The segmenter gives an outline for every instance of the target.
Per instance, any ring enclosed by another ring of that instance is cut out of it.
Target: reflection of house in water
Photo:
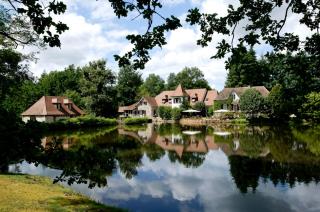
[[[152,124],[148,124],[147,126],[146,124],[146,129],[133,131],[127,130],[122,128],[118,128],[118,133],[121,135],[126,135],[132,137],[136,139],[142,143],[145,143],[149,141],[154,134],[153,132],[154,130],[154,125]]]
[[[227,141],[223,142],[219,142],[219,146],[222,151],[228,156],[234,155],[247,156],[254,156],[265,157],[270,153],[270,149],[266,146],[254,146],[257,145],[253,142],[257,142],[253,139],[248,141],[240,136],[239,132],[235,132],[233,133],[228,135],[220,133],[215,133],[215,136],[218,136]]]
[[[170,137],[162,136],[158,135],[155,140],[149,142],[155,143],[163,149],[170,151],[174,151],[181,157],[184,151],[185,152],[206,153],[210,150],[215,150],[220,149],[218,145],[214,143],[214,139],[213,136],[206,135],[204,139],[199,139],[192,135],[193,136],[187,136],[187,140],[182,140],[182,138],[181,137],[182,142],[176,142],[176,140],[170,140]],[[177,137],[173,137],[171,138],[177,139]]]
[[[132,131],[127,131],[123,129],[118,129],[119,134],[131,136],[131,137],[135,138],[141,142],[146,143],[151,143],[155,144],[159,146],[163,149],[169,151],[174,151],[181,157],[184,152],[189,152],[206,153],[210,150],[216,150],[220,148],[214,141],[214,137],[207,135],[200,139],[195,135],[189,135],[175,134],[160,136],[154,129],[154,125],[149,124],[147,130],[134,132]]]
[[[70,148],[71,146],[75,144],[75,140],[73,138],[69,137],[50,136],[49,136],[41,139],[41,145],[46,149],[47,149],[53,146],[51,145],[58,146],[56,145],[61,145],[62,148],[66,150]]]

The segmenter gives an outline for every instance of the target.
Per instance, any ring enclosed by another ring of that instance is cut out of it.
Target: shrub
[[[241,97],[240,102],[240,109],[246,113],[249,114],[255,114],[263,111],[265,106],[265,100],[264,98],[257,90],[253,89],[249,89],[245,91]]]
[[[306,100],[304,104],[302,105],[302,109],[301,111],[302,113],[305,117],[314,121],[320,121],[320,92],[312,92],[307,95],[306,96]]]
[[[212,106],[208,108],[208,112],[207,113],[209,117],[210,115],[210,117],[214,115],[214,109],[215,111],[214,106]]]
[[[234,119],[233,118],[232,123],[237,124],[247,124],[248,122],[248,120],[244,118],[236,118],[238,119]]]
[[[214,110],[220,110],[221,109],[223,104],[222,101],[217,100],[215,101],[214,102],[214,107],[213,105]]]
[[[200,111],[200,115],[203,116],[206,114],[206,107],[204,102],[197,102],[193,107],[193,109]]]
[[[171,110],[171,116],[172,120],[179,120],[181,118],[181,114],[182,110],[179,108],[174,108],[172,109]]]
[[[127,125],[141,124],[145,123],[149,123],[150,121],[150,119],[146,117],[140,117],[138,118],[128,118],[124,119],[124,123]]]
[[[51,123],[47,123],[48,128],[51,129],[58,129],[56,130],[64,129],[77,128],[94,127],[109,126],[116,125],[117,123],[116,119],[112,119],[108,118],[91,116],[87,115],[89,116],[81,116],[73,118],[65,119],[61,120]]]
[[[165,120],[170,120],[171,118],[171,108],[169,107],[164,106],[160,106],[158,109],[158,113],[159,117]]]

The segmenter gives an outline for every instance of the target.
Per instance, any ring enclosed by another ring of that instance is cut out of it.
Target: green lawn
[[[0,211],[72,211],[123,211],[123,210],[112,207],[105,206],[95,202],[69,189],[57,184],[53,184],[51,179],[44,177],[25,175],[0,175]]]

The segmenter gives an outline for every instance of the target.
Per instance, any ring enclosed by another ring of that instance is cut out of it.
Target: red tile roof
[[[244,87],[228,88],[224,88],[219,94],[216,100],[224,100],[228,99],[232,92],[235,92],[239,97],[247,90],[251,88],[256,89],[261,95],[265,97],[268,96],[269,92],[264,86],[253,86],[251,87],[247,86],[249,87]]]
[[[133,110],[138,106],[140,102],[144,100],[148,102],[151,107],[156,107],[157,105],[157,103],[154,97],[149,97],[145,96],[147,97],[142,97],[139,101],[131,105],[127,106],[121,106],[118,108],[118,112],[121,113],[122,113],[126,110]]]
[[[186,92],[190,98],[190,104],[192,105],[199,101],[202,102],[205,100],[206,92],[207,94],[207,89],[190,89],[186,90]],[[198,98],[198,100],[194,102],[193,103],[192,98]]]
[[[163,91],[155,97],[143,97],[152,107],[167,106],[171,106],[173,101],[172,97],[182,96],[189,97],[189,101],[191,105],[195,104],[197,102],[203,102],[208,106],[213,105],[213,102],[219,93],[215,90],[212,90],[208,91],[204,88],[196,89],[190,89],[184,90],[182,86],[179,84],[175,90],[165,91]],[[128,106],[122,106],[118,108],[118,112],[122,113],[126,110],[133,110],[141,100],[140,101],[132,105]],[[196,101],[192,101],[193,97],[198,99]],[[205,100],[208,99],[208,101]]]
[[[85,113],[79,108],[69,99],[67,97],[57,96],[43,96],[35,103],[20,115],[25,116],[71,116],[84,115]],[[56,104],[60,104],[60,109],[57,108]],[[71,104],[71,108],[69,109],[67,104]]]
[[[204,100],[205,105],[208,106],[212,106],[215,99],[217,98],[218,94],[217,90],[209,90],[206,95],[205,99]]]
[[[181,96],[188,96],[188,95],[184,89],[183,89],[181,84],[180,83],[172,94],[172,96],[176,97]]]

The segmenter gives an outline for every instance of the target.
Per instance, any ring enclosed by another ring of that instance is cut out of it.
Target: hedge
[[[139,124],[148,123],[149,123],[151,119],[145,117],[142,117],[138,118],[128,118],[124,119],[124,123],[127,125]]]
[[[59,129],[57,130],[64,129],[72,129],[90,127],[95,127],[110,126],[117,125],[117,123],[116,119],[106,118],[102,117],[88,116],[80,116],[78,117],[65,119],[57,121],[52,123],[48,123],[46,124],[49,130],[50,129],[54,129],[52,130]]]

